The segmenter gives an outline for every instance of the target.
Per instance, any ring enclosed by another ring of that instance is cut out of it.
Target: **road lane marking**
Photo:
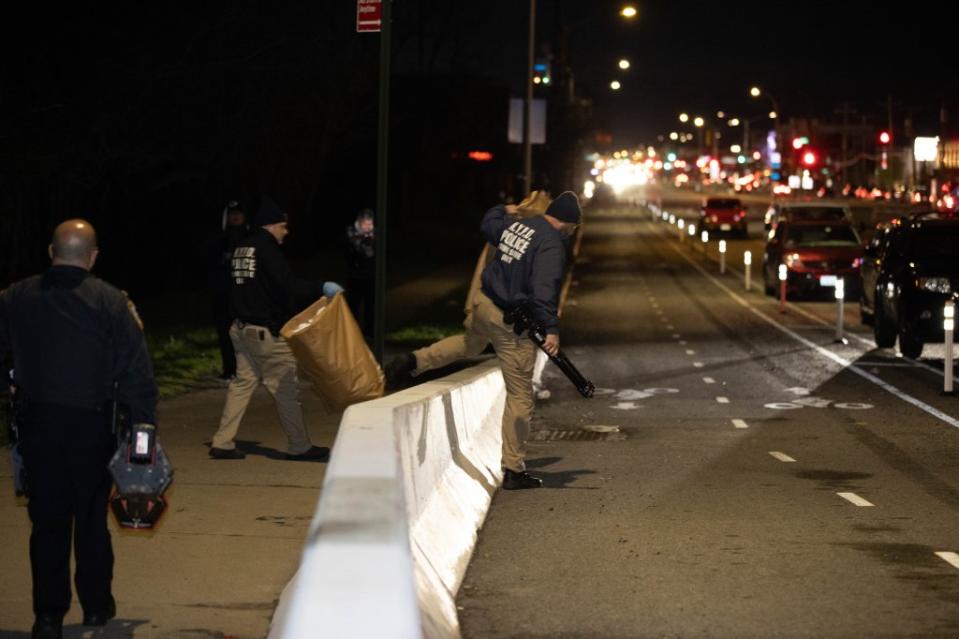
[[[873,383],[889,393],[953,427],[959,428],[959,420],[914,397],[863,369],[849,360],[801,336],[755,307],[750,303],[711,275],[692,259],[670,244],[672,249],[704,277],[724,292],[738,304],[742,306],[761,319],[789,337],[813,350],[824,358],[829,359],[846,369]]]
[[[694,362],[693,365],[696,368],[703,368],[704,366],[705,365],[701,362]]]
[[[942,551],[934,553],[939,557],[959,570],[959,555],[955,552]]]
[[[732,422],[735,428],[740,429],[748,429],[749,427],[745,421],[741,419],[732,419]]]
[[[688,344],[689,343],[685,340],[680,340],[679,343],[679,345],[684,345],[684,346]]]
[[[874,504],[853,493],[849,492],[838,492],[837,495],[855,505],[858,507],[874,507]]]
[[[709,384],[714,384],[716,380],[710,377],[704,377],[703,379],[704,383]]]
[[[690,349],[686,349],[685,353],[688,355],[693,355],[695,354],[695,350]]]
[[[798,306],[791,302],[786,302],[787,307],[799,314],[821,325],[830,327],[834,326],[834,321],[828,321],[813,314]],[[943,377],[944,373],[936,368],[922,362],[910,360],[904,367],[922,368]],[[863,337],[853,332],[847,330],[845,335],[858,341],[871,350],[877,348],[874,341]],[[741,271],[733,271],[738,274],[740,278],[744,277]]]
[[[797,461],[790,456],[784,453],[776,451],[770,451],[769,454],[774,458],[784,463],[794,463]]]
[[[679,334],[674,334],[676,333],[672,334],[672,338],[675,339],[680,339],[681,337],[681,335]]]
[[[640,407],[634,402],[621,402],[611,407],[614,409],[619,410],[635,410]]]
[[[716,397],[716,401],[721,404],[728,404],[731,402],[730,401],[727,397],[719,396],[720,397]]]

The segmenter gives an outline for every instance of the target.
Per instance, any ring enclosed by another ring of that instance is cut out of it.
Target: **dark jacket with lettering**
[[[298,277],[294,274],[277,241],[269,232],[261,228],[257,228],[234,248],[231,270],[231,303],[236,318],[247,323],[268,327],[274,335],[278,335],[281,328],[293,315],[313,303],[322,296],[322,282],[312,282]]]
[[[482,233],[488,242],[497,248],[494,258],[482,273],[482,290],[496,305],[505,310],[526,303],[530,308],[534,318],[545,328],[548,334],[558,334],[559,322],[557,312],[559,294],[564,273],[566,251],[561,234],[542,216],[520,218],[507,215],[504,206],[495,206],[486,213],[481,224]]]
[[[86,409],[101,409],[113,396],[113,385],[117,384],[119,401],[129,407],[132,421],[156,424],[157,391],[151,362],[143,334],[130,311],[124,294],[81,268],[69,266],[53,266],[45,273],[13,284],[0,295],[0,360],[12,349],[15,372],[15,383],[29,403],[53,404]]]

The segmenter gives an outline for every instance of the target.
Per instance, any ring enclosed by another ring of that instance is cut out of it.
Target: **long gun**
[[[512,325],[515,333],[520,336],[524,331],[528,331],[528,337],[538,347],[545,352],[549,358],[566,376],[573,384],[584,398],[590,398],[594,396],[595,386],[591,381],[585,378],[570,360],[563,353],[561,349],[556,355],[551,355],[545,350],[546,332],[542,326],[534,320],[527,307],[519,306],[504,313],[504,323]]]

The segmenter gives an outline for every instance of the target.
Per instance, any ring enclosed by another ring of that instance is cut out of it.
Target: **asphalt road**
[[[573,294],[562,322],[563,349],[600,390],[592,400],[583,400],[555,368],[546,370],[553,397],[537,406],[529,466],[546,481],[543,490],[497,493],[458,599],[464,637],[959,637],[959,473],[959,397],[942,397],[942,346],[927,348],[930,358],[913,364],[890,350],[875,350],[854,303],[847,307],[848,344],[834,344],[835,305],[828,302],[790,303],[784,311],[757,286],[747,294],[741,278],[741,253],[750,243],[732,239],[729,271],[720,276],[714,253],[704,258],[699,244],[678,243],[676,230],[637,206],[590,212]]]

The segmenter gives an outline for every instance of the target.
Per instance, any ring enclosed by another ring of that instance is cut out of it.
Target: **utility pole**
[[[535,58],[535,32],[536,0],[529,0],[529,24],[528,47],[528,67],[526,93],[526,99],[524,103],[523,122],[523,131],[525,195],[529,195],[532,190],[532,150],[531,127],[531,111],[533,99],[533,82]]]
[[[375,215],[376,243],[375,258],[375,280],[376,284],[374,302],[375,311],[374,342],[374,354],[377,361],[383,363],[385,332],[386,263],[388,162],[389,106],[391,47],[391,8],[392,0],[383,0],[382,5],[380,44],[379,95],[377,169],[377,205]]]

